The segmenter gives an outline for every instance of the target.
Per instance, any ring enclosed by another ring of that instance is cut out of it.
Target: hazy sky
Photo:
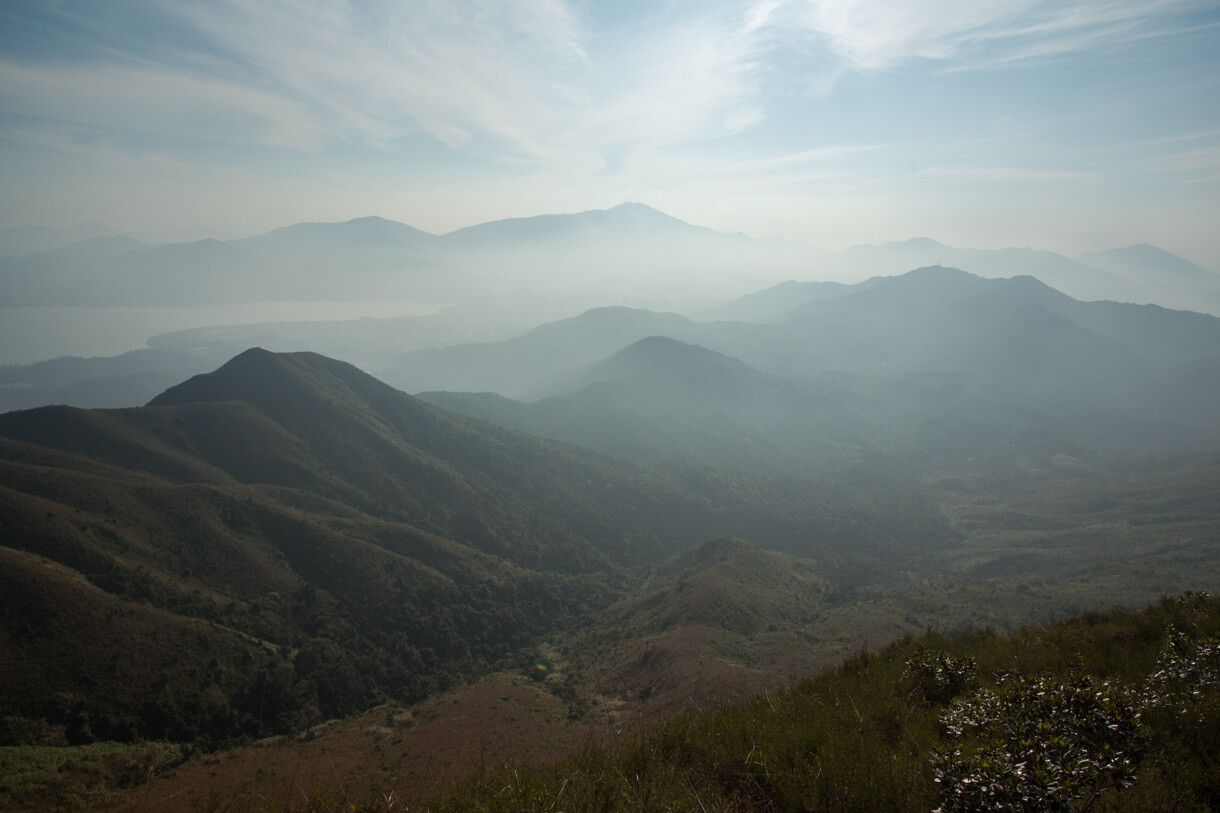
[[[952,244],[985,247],[1028,245],[1072,252],[1150,241],[1220,271],[1220,4],[1213,0],[844,0],[680,1],[490,0],[379,2],[244,0],[5,0],[0,5],[0,227],[101,221],[130,233],[245,235],[303,220],[342,220],[375,213],[437,233],[496,218],[599,208],[637,199],[690,222],[730,231],[795,238],[826,248],[926,235]]]

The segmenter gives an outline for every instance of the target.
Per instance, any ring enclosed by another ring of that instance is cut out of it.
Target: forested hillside
[[[1182,589],[1217,589],[1218,464],[1208,452],[1123,455],[1014,420],[976,404],[990,424],[928,417],[902,423],[936,398],[924,384],[892,407],[852,408],[811,383],[764,373],[712,350],[655,337],[572,374],[573,393],[526,405],[485,400],[521,418],[546,405],[582,404],[584,427],[601,427],[609,454],[455,414],[391,388],[348,364],[311,353],[278,354],[256,349],[165,391],[144,407],[106,411],[51,407],[0,414],[1,634],[11,661],[0,676],[2,759],[30,760],[29,782],[7,796],[13,809],[25,808],[73,753],[93,767],[49,798],[101,801],[173,763],[182,781],[211,764],[189,756],[228,748],[231,762],[207,783],[244,800],[286,780],[262,772],[271,741],[314,761],[315,738],[365,730],[369,714],[415,720],[413,708],[468,708],[449,728],[403,727],[404,740],[342,746],[361,788],[389,780],[388,768],[368,772],[369,747],[416,778],[400,788],[418,801],[435,795],[435,748],[448,755],[443,775],[457,780],[488,755],[483,720],[488,708],[525,703],[491,727],[505,758],[528,746],[509,723],[522,718],[561,756],[580,744],[698,707],[770,690],[868,647],[927,630],[1016,629],[1121,600],[1133,606]],[[895,444],[901,430],[923,445]]]
[[[521,647],[582,620],[624,594],[634,569],[717,533],[737,533],[768,546],[826,559],[830,571],[856,556],[874,557],[903,539],[911,546],[941,546],[953,535],[934,507],[914,494],[845,495],[813,481],[763,480],[696,466],[645,467],[450,415],[396,391],[345,364],[309,354],[282,356],[255,350],[166,392],[144,408],[110,411],[50,408],[0,415],[3,457],[4,627],[13,661],[4,674],[4,712],[34,725],[68,726],[75,741],[145,737],[218,742],[285,731],[364,709],[387,697],[413,701],[485,671]],[[901,512],[873,512],[878,500],[904,506]]]

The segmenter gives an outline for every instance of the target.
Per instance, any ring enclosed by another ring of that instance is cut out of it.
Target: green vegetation
[[[0,673],[0,713],[69,730],[71,741],[165,739],[210,749],[361,712],[388,699],[412,703],[511,662],[520,651],[629,595],[636,569],[717,533],[739,533],[769,547],[820,554],[833,573],[845,549],[876,558],[900,543],[942,545],[950,531],[928,502],[877,512],[875,500],[840,500],[814,482],[761,479],[694,465],[645,467],[444,413],[374,380],[349,365],[311,354],[277,355],[254,349],[163,394],[146,408],[106,411],[49,408],[0,415],[0,519],[7,543],[0,550],[0,619],[13,665]]]
[[[39,746],[16,746],[0,747],[0,809],[11,810],[49,809],[70,810],[104,805],[116,801],[120,791],[143,785],[158,774],[182,762],[190,750],[177,745],[157,742],[131,744],[107,742],[69,747]],[[11,727],[13,720],[1,720],[0,727]]]
[[[989,632],[946,638],[937,634],[898,642],[877,653],[862,653],[827,672],[751,702],[678,717],[641,738],[614,748],[592,748],[576,759],[552,766],[506,766],[493,776],[466,784],[432,808],[437,811],[612,810],[943,810],[1208,810],[1220,800],[1220,600],[1196,594],[1165,600],[1142,612],[1116,611],[1001,637]]]
[[[565,768],[518,764],[487,787],[468,785],[454,798],[476,806],[812,809],[970,809],[979,793],[1037,804],[1115,809],[1173,787],[1180,809],[1206,804],[1208,738],[1190,720],[1213,719],[1214,605],[1202,599],[1028,632],[1023,629],[1116,603],[1135,607],[1185,589],[1220,591],[1220,460],[1203,452],[1129,458],[1012,447],[995,457],[949,424],[928,442],[963,443],[981,453],[959,466],[892,469],[882,457],[836,466],[833,478],[760,475],[688,462],[632,462],[450,414],[391,389],[348,365],[311,354],[277,355],[255,350],[167,392],[146,408],[106,411],[49,408],[0,415],[0,742],[7,807],[83,806],[157,773],[162,746],[193,770],[250,742],[312,743],[320,725],[390,703],[413,707],[404,719],[446,721],[448,781],[495,753],[531,753],[528,738],[555,738],[548,759],[607,736],[613,747],[590,750]],[[371,757],[381,783],[416,808],[437,785],[394,786],[394,761],[410,755],[412,724],[384,726],[392,731]],[[1073,709],[1068,729],[1043,726],[1038,701]],[[66,801],[31,802],[61,779]],[[842,667],[785,691],[798,677],[846,660]],[[719,703],[761,694],[763,699],[713,712]],[[484,726],[486,703],[501,703],[503,715]],[[621,732],[654,732],[628,745]],[[343,747],[372,748],[353,734]]]

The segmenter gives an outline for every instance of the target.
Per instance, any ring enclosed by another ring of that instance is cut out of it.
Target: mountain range
[[[1053,252],[1025,247],[990,250],[951,247],[924,237],[877,246],[856,246],[822,258],[816,264],[817,271],[805,277],[854,282],[870,277],[895,275],[917,267],[940,265],[958,267],[983,277],[1002,278],[1029,275],[1077,299],[1154,304],[1175,308],[1220,314],[1220,275],[1154,246],[1142,244],[1069,257]]]
[[[790,277],[856,282],[934,264],[951,265],[985,277],[1033,276],[1074,297],[1087,300],[1110,299],[1217,313],[1220,303],[1220,275],[1146,243],[1073,257],[1029,248],[987,250],[952,247],[924,238],[822,254],[792,241],[754,239],[694,226],[639,203],[626,203],[611,209],[498,220],[436,235],[376,216],[339,223],[301,223],[247,238],[149,246],[94,223],[64,230],[28,227],[0,232],[0,303],[6,305],[193,304],[283,299],[287,289],[295,299],[343,300],[358,296],[452,303],[490,295],[577,296],[623,301],[689,303],[743,293],[752,287]]]
[[[804,254],[796,243],[757,240],[694,226],[640,204],[624,204],[609,210],[494,221],[438,236],[375,216],[338,223],[302,223],[247,238],[149,246],[114,236],[89,239],[39,252],[0,255],[0,302],[7,306],[56,305],[170,305],[295,300],[393,299],[434,304],[485,302],[524,292],[533,298],[578,297],[586,301],[626,298],[652,302],[662,298],[698,301],[743,292],[756,284],[795,272]],[[7,252],[22,252],[38,242],[23,232],[12,236]]]
[[[1215,445],[1220,429],[1211,403],[1220,397],[1220,319],[1207,315],[1152,306],[1074,300],[1029,276],[991,280],[939,265],[892,277],[873,278],[856,284],[789,282],[739,298],[697,321],[677,314],[622,307],[597,308],[496,341],[458,342],[478,324],[444,316],[280,326],[279,332],[237,328],[187,332],[114,359],[64,359],[0,371],[0,406],[25,407],[56,401],[110,407],[143,403],[176,380],[217,366],[252,339],[268,339],[280,350],[308,344],[351,357],[393,386],[480,418],[626,455],[683,456],[762,471],[777,461],[789,466],[876,457],[879,448],[916,462],[928,453],[945,464],[962,458],[953,441],[968,430],[995,439],[994,448],[1041,450],[1038,458],[1054,457],[1054,447],[1078,457],[1081,449],[1143,451]],[[959,429],[929,450],[930,426],[955,421]],[[413,350],[437,336],[448,336],[449,346]],[[707,443],[711,436],[733,443]]]
[[[554,355],[566,353],[563,322],[587,310],[613,305],[661,313],[678,311],[694,322],[737,321],[756,325],[782,321],[798,306],[850,294],[933,261],[956,265],[977,276],[1002,279],[1030,275],[1079,300],[1125,300],[1220,314],[1218,275],[1152,246],[1140,245],[1073,258],[1028,249],[996,251],[959,250],[925,239],[819,255],[798,244],[719,233],[683,222],[641,204],[625,204],[614,209],[496,221],[437,236],[384,218],[368,217],[341,223],[301,223],[249,238],[157,245],[144,244],[97,225],[68,230],[18,229],[0,234],[0,305],[11,318],[3,338],[15,360],[37,359],[39,343],[48,347],[44,361],[0,368],[0,411],[58,402],[91,408],[140,405],[177,380],[213,368],[245,347],[262,346],[281,352],[311,350],[351,361],[409,391],[488,389],[513,398],[535,398],[551,392],[511,365],[476,372],[467,363],[447,367],[448,355],[481,352],[450,347],[520,336],[522,343],[555,341]],[[620,311],[609,310],[605,338],[592,354],[573,348],[587,364],[649,334],[698,343],[769,369],[754,353],[674,321],[642,331],[629,327]],[[395,303],[415,314],[436,307],[431,315],[304,322],[291,302],[331,303],[355,299]],[[121,356],[48,359],[51,347],[87,346],[88,327],[127,337],[133,350]],[[810,277],[851,279],[868,274],[862,282],[803,282]],[[252,324],[224,315],[239,302]],[[160,334],[174,322],[187,329]],[[608,324],[616,312],[624,325]]]
[[[930,453],[943,465],[958,464],[978,442],[952,443],[971,431],[992,439],[991,447],[1048,459],[1058,450],[1078,457],[1084,448],[1127,451],[1213,446],[1220,441],[1220,423],[1207,405],[1220,396],[1220,318],[1150,306],[1077,302],[1030,277],[986,279],[944,267],[929,267],[895,277],[835,288],[780,286],[781,313],[762,314],[763,294],[743,299],[765,322],[696,322],[669,314],[622,310],[592,311],[506,341],[409,354],[386,374],[389,381],[411,391],[453,389],[517,396],[521,403],[487,395],[425,394],[434,403],[508,425],[629,455],[668,454],[767,468],[776,464],[851,459],[881,451],[916,460]],[[954,423],[958,428],[934,451],[927,447],[939,423]],[[606,352],[611,339],[631,347]]]
[[[698,344],[648,335],[586,365],[567,355],[541,375],[557,393],[528,404],[490,395],[428,394],[434,405],[395,389],[349,364],[313,353],[240,352],[216,369],[170,386],[143,407],[92,410],[55,406],[0,414],[0,646],[0,745],[12,748],[166,739],[206,753],[257,739],[259,746],[189,761],[183,770],[235,795],[276,754],[297,754],[298,765],[336,756],[323,721],[378,709],[349,722],[362,731],[398,731],[405,740],[375,735],[353,764],[390,760],[435,792],[438,773],[457,778],[522,729],[575,748],[604,724],[612,737],[634,722],[766,689],[867,646],[929,628],[1013,627],[1104,603],[1146,601],[1166,591],[1215,588],[1218,461],[1205,440],[1182,452],[1160,438],[1112,436],[1095,416],[1082,428],[1014,401],[1014,393],[965,370],[778,375]],[[1003,283],[942,269],[865,286],[857,313],[896,311],[871,297],[893,284],[910,304],[946,319],[955,300],[979,309]],[[1187,338],[1208,341],[1211,322],[1142,328],[1120,310],[1121,330],[1089,308],[1094,333],[1157,365],[1210,355],[1179,346]],[[600,339],[626,336],[617,323],[686,325],[673,316],[616,310],[592,313]],[[759,340],[744,323],[710,324],[719,328],[748,348]],[[35,796],[5,784],[0,798],[29,809]],[[1081,304],[1017,281],[1070,314]],[[437,407],[473,404],[487,411],[487,422]],[[572,443],[497,425],[513,423]]]
[[[827,574],[899,549],[943,545],[951,536],[932,505],[913,492],[862,496],[812,480],[774,480],[680,465],[646,467],[446,413],[381,383],[347,364],[311,354],[279,355],[256,349],[165,391],[145,407],[115,411],[49,407],[0,415],[0,523],[5,529],[1,631],[10,660],[1,679],[2,714],[67,726],[70,738],[228,739],[287,729],[363,709],[381,697],[419,698],[487,669],[516,651],[623,596],[632,572],[720,532],[748,536],[759,544],[822,560]],[[901,509],[874,513],[879,503]]]
[[[366,771],[413,771],[428,790],[497,758],[583,747],[663,716],[782,686],[817,667],[863,651],[843,669],[868,672],[872,646],[928,630],[969,631],[986,648],[999,631],[1184,590],[1220,590],[1220,317],[1164,307],[1176,296],[1202,310],[1217,287],[1213,273],[1147,245],[1071,258],[1029,250],[966,252],[924,240],[815,256],[792,244],[707,231],[634,203],[602,212],[512,219],[435,236],[382,218],[295,225],[252,238],[154,246],[93,226],[66,235],[30,230],[0,236],[0,301],[50,310],[74,302],[168,303],[267,297],[408,297],[455,304],[429,316],[206,327],[157,336],[143,349],[111,358],[64,358],[0,370],[0,738],[2,759],[71,759],[43,772],[68,789],[100,761],[119,772],[114,743],[166,740],[207,787],[251,790],[249,775],[302,790],[266,765],[322,765],[341,784],[344,759]],[[0,809],[69,805],[68,796],[4,777]],[[886,689],[884,737],[900,743],[909,688]],[[146,757],[111,785],[144,781],[168,763]],[[680,287],[707,283],[702,295],[668,308]],[[1133,302],[1084,301],[1103,288]],[[841,282],[801,282],[838,266]],[[838,707],[854,738],[861,714]],[[169,775],[163,799],[188,798]],[[365,751],[340,754],[336,743],[359,741]]]

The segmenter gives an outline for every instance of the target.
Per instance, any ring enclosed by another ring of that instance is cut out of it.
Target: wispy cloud
[[[1204,0],[1166,0],[1157,4],[1136,0],[995,0],[986,3],[975,0],[796,0],[792,5],[794,22],[851,69],[868,70],[886,69],[913,59],[944,61],[953,69],[979,68],[1029,60],[1181,32],[1180,15],[1206,8]]]
[[[339,141],[390,148],[402,136],[421,131],[462,152],[508,162],[569,162],[585,167],[616,154],[727,137],[757,128],[794,93],[793,83],[827,92],[846,72],[883,70],[914,59],[940,61],[950,70],[1031,59],[1158,34],[1175,25],[1173,13],[1197,9],[1204,0],[1170,0],[1154,5],[1133,0],[996,0],[713,0],[699,4],[669,3],[650,9],[645,25],[604,26],[592,21],[588,5],[570,0],[472,0],[458,4],[421,0],[404,4],[351,0],[304,3],[287,0],[148,0],[143,6],[181,29],[168,45],[115,36],[115,22],[89,5],[72,6],[72,36],[93,43],[70,58],[0,62],[0,108],[42,118],[311,151]],[[140,4],[111,13],[139,15]]]
[[[441,230],[492,217],[649,199],[696,223],[709,211],[726,228],[739,216],[767,234],[769,218],[795,224],[817,220],[847,229],[849,218],[905,225],[914,211],[976,217],[979,188],[990,184],[993,201],[1050,198],[1061,188],[1083,203],[1073,211],[1127,208],[1144,213],[1152,188],[1165,200],[1193,194],[1190,206],[1161,216],[1187,222],[1219,172],[1215,155],[1217,114],[1205,104],[1215,93],[1220,13],[1215,0],[669,0],[658,3],[617,3],[612,0],[62,0],[10,0],[0,6],[0,148],[24,156],[28,179],[13,200],[41,195],[48,220],[96,188],[162,216],[183,191],[218,211],[276,225],[296,219],[383,213]]]
[[[1186,184],[1213,183],[1220,179],[1220,146],[1201,146],[1193,149],[1165,152],[1143,158],[1118,163],[1111,168],[1111,173],[1117,176],[1151,176]]]
[[[737,162],[724,166],[709,174],[723,175],[783,173],[787,175],[812,167],[840,162],[849,157],[882,149],[884,145],[836,145],[811,149],[770,158]]]
[[[1096,175],[1086,171],[999,166],[935,165],[915,172],[913,177],[932,180],[990,184],[999,183],[1023,183],[1030,184],[1076,182],[1091,180]]]
[[[378,143],[421,129],[452,146],[476,152],[503,152],[527,156],[539,152],[538,130],[547,127],[578,92],[563,77],[584,60],[573,13],[557,0],[521,0],[498,2],[383,4],[336,2],[308,5],[280,0],[232,0],[187,6],[182,13],[246,71],[245,82],[266,88],[308,109],[315,121],[335,138]]]
[[[591,58],[586,78],[589,100],[571,126],[561,133],[567,143],[601,145],[607,148],[632,150],[710,140],[746,131],[756,126],[765,116],[760,95],[768,68],[766,60],[773,2],[750,7],[706,7],[693,16],[659,17],[646,32],[623,39],[613,32],[590,36]]]
[[[0,127],[0,139],[20,144],[37,146],[65,156],[82,159],[92,165],[124,172],[145,172],[151,169],[158,172],[170,172],[181,177],[198,176],[203,170],[199,165],[177,159],[161,151],[146,151],[134,152],[122,149],[109,142],[94,143],[78,139],[67,133],[46,129],[36,129],[16,127]]]
[[[1114,149],[1125,150],[1168,145],[1196,141],[1203,141],[1215,139],[1220,139],[1220,128],[1205,130],[1196,130],[1117,145]]]
[[[25,116],[143,132],[276,147],[306,148],[317,146],[326,135],[312,115],[299,104],[281,95],[223,80],[162,69],[154,70],[117,65],[69,64],[27,66],[0,59],[0,110]]]

